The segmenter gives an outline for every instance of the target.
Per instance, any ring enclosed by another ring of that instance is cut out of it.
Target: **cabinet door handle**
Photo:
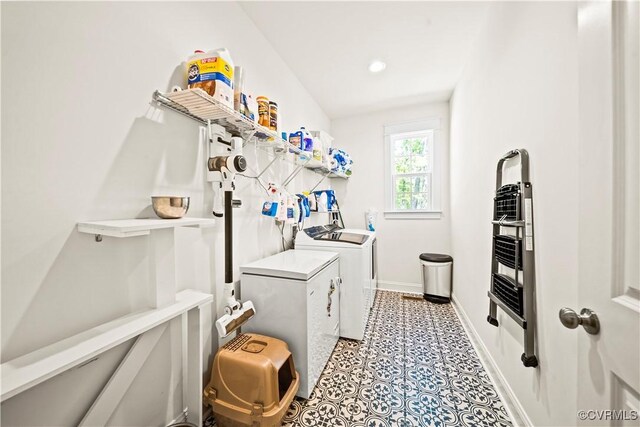
[[[336,284],[335,280],[331,279],[328,295],[327,312],[327,316],[331,318],[331,310],[332,300],[331,295],[335,292]]]

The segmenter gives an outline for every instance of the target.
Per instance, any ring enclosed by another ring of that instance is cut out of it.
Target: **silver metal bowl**
[[[188,211],[190,199],[189,197],[166,196],[152,196],[152,207],[158,217],[165,219],[177,219],[183,217]]]

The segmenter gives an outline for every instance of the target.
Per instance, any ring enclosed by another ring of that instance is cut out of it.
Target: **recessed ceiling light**
[[[370,72],[375,73],[381,72],[382,71],[386,68],[386,64],[383,62],[379,60],[375,60],[370,63],[368,68]]]

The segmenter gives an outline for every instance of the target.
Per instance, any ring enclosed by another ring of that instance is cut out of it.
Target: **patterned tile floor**
[[[374,427],[395,426],[433,426],[506,427],[512,424],[498,395],[471,344],[453,308],[448,304],[435,304],[420,300],[403,299],[401,293],[378,291],[363,342],[340,339],[308,401],[296,397],[283,420],[283,426],[325,427],[360,426]],[[206,427],[214,425],[209,418],[205,423]]]

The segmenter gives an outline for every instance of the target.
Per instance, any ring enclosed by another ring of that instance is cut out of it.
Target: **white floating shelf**
[[[181,227],[194,227],[203,228],[215,226],[215,219],[211,218],[191,218],[169,219],[154,219],[133,219],[111,220],[84,222],[78,223],[78,231],[83,233],[121,238],[128,237],[149,235],[152,230]]]
[[[213,295],[190,290],[186,290],[176,294],[176,303],[160,308],[132,314],[104,324],[4,363],[0,366],[2,390],[1,401],[4,401],[61,373],[79,365],[108,350],[157,326],[181,315],[196,307],[211,303],[213,299]]]

